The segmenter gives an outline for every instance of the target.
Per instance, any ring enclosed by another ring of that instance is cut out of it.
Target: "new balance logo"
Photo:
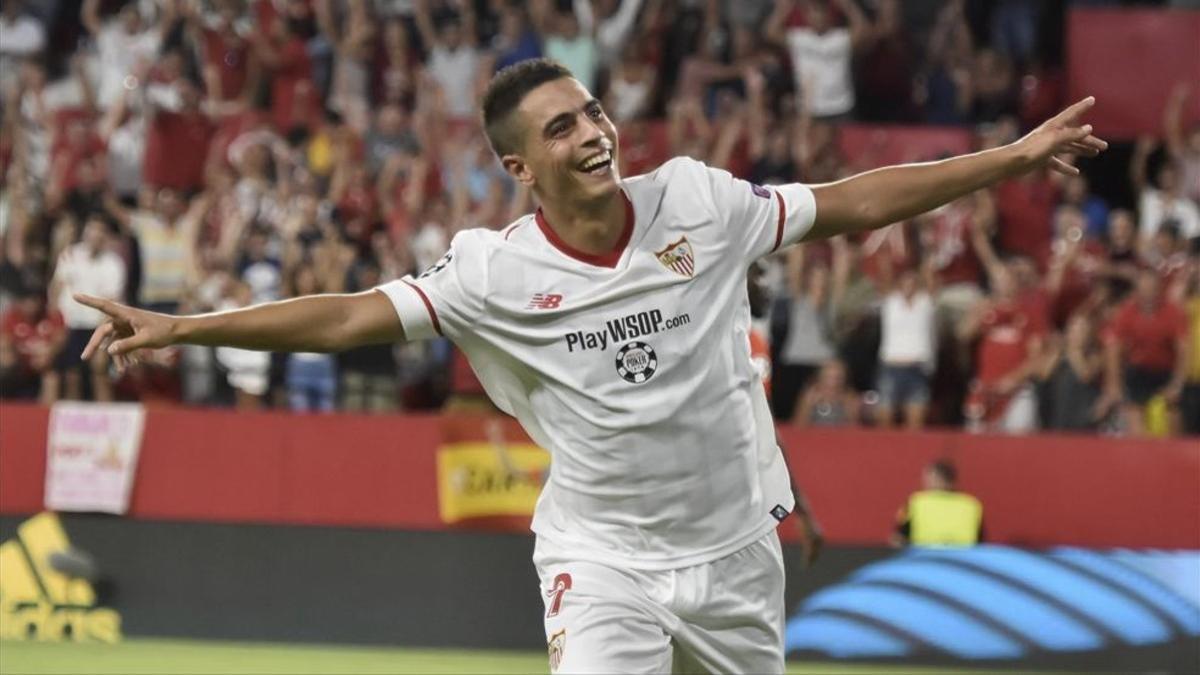
[[[539,294],[534,294],[528,305],[526,305],[525,309],[554,309],[559,308],[563,296],[559,294]]]
[[[112,609],[97,607],[95,591],[87,579],[68,575],[51,563],[52,557],[69,557],[70,543],[56,515],[48,512],[33,517],[20,525],[16,537],[0,545],[0,640],[83,641],[117,642],[121,639],[119,614]]]

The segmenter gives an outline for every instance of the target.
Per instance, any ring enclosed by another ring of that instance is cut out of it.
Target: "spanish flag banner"
[[[500,417],[465,414],[444,417],[443,443],[437,450],[437,472],[439,511],[443,523],[452,524],[471,519],[505,517],[527,518],[531,516],[549,467],[550,457],[546,451],[532,443],[516,425]]]

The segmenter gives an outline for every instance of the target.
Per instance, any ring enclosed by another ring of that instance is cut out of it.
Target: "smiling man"
[[[105,348],[122,364],[138,349],[185,342],[279,351],[332,351],[372,343],[446,335],[463,350],[496,406],[518,418],[533,439],[551,452],[554,460],[533,521],[552,667],[558,672],[783,672],[784,574],[776,528],[795,504],[763,390],[750,357],[746,270],[755,260],[792,243],[886,226],[1003,179],[1047,164],[1073,174],[1059,154],[1094,155],[1106,146],[1077,120],[1093,101],[1081,101],[1010,146],[934,163],[881,169],[827,185],[759,187],[687,158],[674,158],[649,175],[623,179],[616,172],[617,132],[596,99],[558,63],[533,59],[507,68],[495,76],[482,104],[486,132],[507,173],[537,194],[542,208],[500,231],[468,230],[457,235],[444,258],[420,276],[393,281],[367,293],[307,297],[222,313],[185,317],[148,313],[98,299],[80,298],[110,315],[84,354]]]

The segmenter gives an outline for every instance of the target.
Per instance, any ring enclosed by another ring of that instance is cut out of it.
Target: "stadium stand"
[[[0,309],[5,315],[0,363],[4,398],[139,400],[165,404],[306,410],[363,409],[394,411],[438,408],[451,390],[451,349],[439,342],[369,354],[269,356],[227,349],[170,349],[109,384],[104,365],[83,366],[75,359],[97,317],[69,299],[79,289],[163,310],[196,312],[315,292],[352,291],[423,269],[439,257],[456,231],[470,227],[500,228],[533,205],[490,154],[474,112],[481,86],[497,68],[538,54],[558,57],[594,88],[622,129],[622,173],[642,173],[675,154],[688,154],[757,182],[825,181],[888,162],[924,160],[1009,141],[1079,90],[1129,100],[1103,69],[1139,72],[1138,106],[1108,105],[1098,128],[1130,143],[1070,181],[1046,175],[1020,179],[859,241],[801,246],[768,262],[773,308],[762,324],[772,339],[776,417],[791,420],[825,361],[843,361],[856,412],[813,422],[883,426],[894,420],[895,358],[881,368],[880,332],[894,279],[923,270],[936,311],[932,352],[906,372],[931,395],[926,412],[908,423],[1026,432],[1041,429],[1168,435],[1200,431],[1200,348],[1179,365],[1175,339],[1199,339],[1200,95],[1195,63],[1165,57],[1152,69],[1113,60],[1105,42],[1152,30],[1164,55],[1196,25],[1190,12],[1165,21],[1163,11],[1094,8],[1113,3],[949,2],[679,2],[670,0],[489,2],[274,0],[12,2],[0,15],[3,117],[0,133]],[[1161,352],[1148,356],[1126,348],[1135,337],[1115,323],[1142,268],[1159,277]],[[1088,414],[1065,415],[1060,404],[1064,390],[1089,400]],[[812,307],[813,289],[832,263],[831,296]],[[363,363],[396,377],[364,390]],[[897,326],[883,322],[889,354]],[[819,313],[819,333],[806,330]]]

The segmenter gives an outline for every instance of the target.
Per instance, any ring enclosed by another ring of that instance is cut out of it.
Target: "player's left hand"
[[[1065,109],[1014,143],[1027,169],[1045,166],[1065,175],[1078,175],[1080,170],[1067,160],[1077,156],[1093,157],[1108,148],[1108,143],[1092,134],[1092,125],[1082,122],[1083,115],[1095,104],[1095,97],[1088,96]]]
[[[823,531],[815,519],[809,513],[797,513],[796,525],[800,540],[800,544],[803,555],[803,563],[805,568],[811,567],[822,551],[824,542]]]

